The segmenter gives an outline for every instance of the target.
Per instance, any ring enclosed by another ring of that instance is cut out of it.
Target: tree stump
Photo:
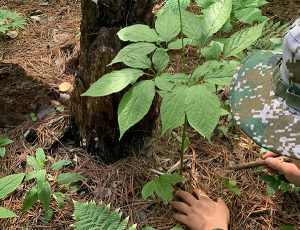
[[[79,73],[76,77],[75,82],[75,88],[71,100],[71,108],[73,132],[81,146],[86,148],[90,153],[99,155],[104,162],[109,163],[113,162],[123,157],[127,156],[133,146],[138,147],[143,140],[143,136],[151,134],[157,114],[153,108],[149,114],[138,124],[132,127],[119,142],[119,132],[117,120],[117,108],[123,92],[104,97],[95,98],[89,97],[81,97],[80,95],[84,92],[97,80],[106,73],[116,69],[120,69],[121,65],[107,66],[112,60],[118,52],[125,44],[119,40],[116,34],[121,28],[136,23],[149,24],[153,23],[152,7],[153,8],[152,0],[98,0],[97,4],[90,0],[81,0],[82,19],[81,24],[81,39],[80,43],[81,49],[79,64]]]

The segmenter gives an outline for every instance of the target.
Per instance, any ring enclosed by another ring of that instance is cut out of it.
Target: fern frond
[[[19,29],[23,29],[26,27],[27,23],[26,19],[20,14],[16,12],[11,11],[6,9],[0,9],[0,31],[4,33],[11,29],[17,30]]]
[[[110,205],[105,205],[101,202],[97,205],[94,201],[85,203],[74,201],[74,209],[73,218],[75,219],[75,223],[72,226],[77,230],[126,230],[128,223],[128,217],[122,220],[122,212],[118,209],[111,211]],[[131,227],[128,227],[128,230],[132,230],[136,229],[136,225],[132,225]]]
[[[274,43],[272,42],[272,38],[283,38],[288,29],[289,25],[288,23],[282,24],[280,23],[282,22],[275,22],[270,20],[270,21],[267,22],[264,28],[264,30],[260,38],[250,49],[256,49],[269,50],[273,50],[279,47],[280,47],[281,44]]]

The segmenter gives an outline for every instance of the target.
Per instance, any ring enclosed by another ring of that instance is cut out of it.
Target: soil
[[[18,213],[19,217],[0,221],[0,230],[35,229],[71,229],[73,206],[72,200],[85,201],[92,201],[110,203],[113,208],[119,208],[130,217],[130,223],[137,223],[140,230],[142,226],[148,225],[160,230],[169,229],[177,224],[172,217],[173,210],[166,204],[154,197],[147,200],[141,199],[141,188],[150,179],[156,176],[156,171],[165,171],[172,168],[177,169],[179,145],[175,135],[171,134],[162,137],[155,133],[152,138],[146,141],[144,149],[138,153],[133,153],[131,157],[119,161],[112,165],[105,165],[97,158],[89,155],[85,150],[76,147],[73,139],[65,135],[69,125],[68,92],[61,96],[65,101],[47,95],[43,92],[36,91],[51,100],[53,108],[59,105],[64,107],[64,111],[50,113],[34,122],[29,118],[20,125],[0,129],[0,136],[9,136],[15,142],[7,147],[6,157],[0,160],[0,177],[13,173],[31,170],[26,165],[26,156],[33,153],[38,146],[44,148],[48,157],[47,168],[52,162],[63,159],[68,159],[72,160],[72,165],[67,167],[63,171],[78,172],[87,178],[77,193],[66,193],[66,203],[64,209],[59,209],[54,201],[51,206],[54,210],[54,216],[48,224],[43,222],[43,209],[39,203],[25,213],[21,213],[22,201],[27,191],[32,187],[32,183],[27,182],[9,197],[0,201],[0,206],[8,208]],[[191,141],[191,147],[186,153],[186,164],[184,189],[191,191],[195,188],[201,188],[213,199],[223,197],[231,212],[230,229],[247,229],[277,230],[284,224],[294,226],[300,230],[300,196],[293,193],[279,193],[272,197],[266,196],[266,185],[250,170],[244,170],[236,172],[226,171],[224,167],[240,163],[248,162],[257,158],[259,148],[236,128],[232,127],[227,135],[216,132],[211,144],[192,131],[188,131]],[[27,0],[26,4],[21,0],[0,0],[0,6],[19,12],[28,19],[29,24],[26,29],[20,32],[17,38],[0,42],[0,61],[4,63],[15,63],[25,69],[27,77],[34,81],[42,82],[50,90],[58,94],[59,83],[66,82],[73,84],[74,77],[77,73],[79,49],[80,1],[76,0],[58,0],[46,2],[47,1]],[[299,16],[300,1],[288,1],[272,0],[264,9],[265,14],[283,22],[290,22]],[[236,179],[242,193],[239,197],[222,186],[222,178]],[[52,181],[51,186],[55,191],[64,189]],[[178,69],[178,65],[174,61],[173,71]],[[55,179],[56,174],[49,175]]]

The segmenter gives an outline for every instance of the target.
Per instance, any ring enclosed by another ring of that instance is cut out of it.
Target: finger
[[[282,173],[286,173],[290,171],[290,167],[294,164],[291,163],[283,162],[282,159],[274,158],[270,157],[266,159],[265,162],[267,165],[268,166],[272,169],[278,171]]]
[[[269,151],[261,157],[264,159],[265,159],[269,157],[277,157],[278,155],[272,152]]]
[[[182,224],[188,225],[188,217],[185,215],[176,213],[176,214],[173,215],[174,219],[179,222],[184,223]]]
[[[186,203],[189,205],[192,205],[196,200],[196,198],[191,194],[187,192],[180,190],[181,191],[177,191],[175,195],[180,198]]]
[[[189,206],[186,204],[182,202],[175,201],[174,200],[171,204],[173,208],[174,208],[178,211],[182,213],[187,214],[190,212],[190,206]]]
[[[203,196],[208,197],[208,196],[205,192],[200,189],[195,189],[193,192],[193,194],[197,197],[195,198],[201,199]]]

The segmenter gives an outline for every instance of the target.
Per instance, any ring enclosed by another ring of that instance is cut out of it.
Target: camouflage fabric
[[[235,76],[231,88],[231,109],[237,123],[246,134],[259,145],[278,154],[300,159],[300,76],[300,20],[298,19],[289,30],[284,39],[284,50],[283,54],[270,51],[259,51],[254,53],[246,59],[238,72]],[[281,85],[281,90],[277,90],[276,85]],[[288,100],[289,96],[291,96],[292,100]]]

